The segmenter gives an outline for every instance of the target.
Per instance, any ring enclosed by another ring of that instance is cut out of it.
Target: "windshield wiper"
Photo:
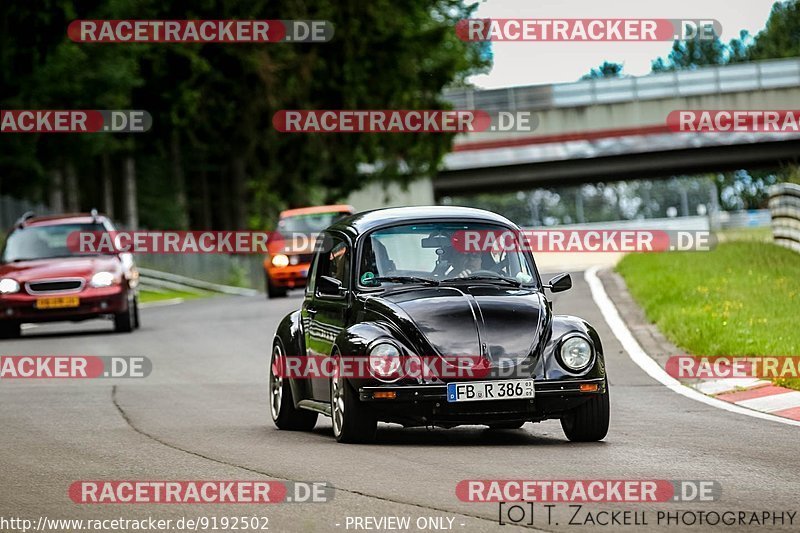
[[[470,275],[470,276],[450,278],[442,281],[452,282],[455,281],[496,281],[503,282],[507,283],[516,287],[520,287],[522,283],[515,279],[507,277],[501,276]]]
[[[439,281],[421,277],[411,276],[380,276],[369,279],[369,282],[380,282],[384,281],[388,282],[405,283],[418,283],[435,286],[439,285]]]

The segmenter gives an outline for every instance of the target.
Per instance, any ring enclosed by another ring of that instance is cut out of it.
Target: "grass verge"
[[[162,292],[155,292],[144,290],[140,290],[139,297],[139,301],[142,303],[161,301],[179,298],[186,300],[207,297],[206,295],[200,295],[193,293],[169,290]]]
[[[797,253],[766,242],[741,241],[721,243],[711,252],[677,252],[627,255],[618,264],[617,271],[623,276],[632,295],[652,322],[675,344],[688,353],[698,355],[762,356],[767,355],[800,355],[800,257]],[[800,378],[780,380],[782,385],[800,390]]]

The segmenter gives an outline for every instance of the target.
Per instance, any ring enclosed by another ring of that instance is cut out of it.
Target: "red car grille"
[[[58,293],[76,291],[81,290],[85,282],[81,279],[65,279],[61,280],[32,281],[27,283],[28,292],[33,294]]]

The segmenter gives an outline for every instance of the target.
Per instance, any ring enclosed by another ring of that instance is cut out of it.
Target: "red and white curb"
[[[800,421],[800,391],[774,385],[768,381],[751,378],[749,379],[725,379],[706,381],[693,386],[699,391],[713,396],[718,399],[738,405],[746,408],[768,413],[787,418]]]
[[[778,400],[780,405],[775,412],[762,410],[765,403],[768,408],[773,407],[775,400],[767,400],[757,401],[760,397],[728,399],[722,397],[731,394],[738,394],[738,392],[718,392],[719,397],[709,395],[686,385],[668,374],[663,367],[645,352],[619,314],[618,310],[607,294],[596,272],[602,267],[594,266],[585,271],[584,277],[589,287],[594,301],[603,315],[609,327],[631,359],[635,363],[651,377],[677,394],[714,407],[735,413],[789,425],[800,426],[800,417],[796,418],[779,415],[778,412],[784,413],[795,408],[785,406],[794,404],[783,403],[784,397]],[[791,393],[790,401],[797,401],[800,392],[782,389],[787,392],[776,393],[775,396]],[[729,386],[734,380],[726,380]],[[768,383],[763,387],[775,387]],[[752,387],[753,392],[760,387]],[[795,407],[800,409],[800,403]],[[768,393],[765,397],[773,395]]]

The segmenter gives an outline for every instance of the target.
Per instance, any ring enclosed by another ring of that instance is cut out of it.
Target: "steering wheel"
[[[488,276],[486,275],[493,277],[502,277],[502,275],[494,271],[490,270],[476,270],[471,272],[469,275],[472,276]]]

